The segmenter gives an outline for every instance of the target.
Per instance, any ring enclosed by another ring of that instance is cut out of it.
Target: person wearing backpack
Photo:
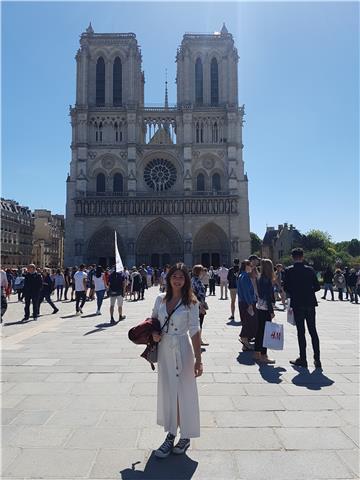
[[[122,314],[123,301],[124,293],[124,285],[125,277],[123,272],[116,272],[115,267],[109,277],[109,288],[108,292],[110,297],[110,324],[115,325],[116,323],[114,317],[114,308],[116,301],[118,306],[119,321],[120,321],[126,318]]]
[[[338,291],[338,297],[340,301],[343,301],[343,293],[346,288],[346,284],[345,277],[340,268],[337,268],[334,275],[334,284]]]

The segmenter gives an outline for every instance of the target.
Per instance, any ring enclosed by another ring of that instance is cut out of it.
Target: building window
[[[205,179],[204,174],[201,173],[197,175],[196,185],[197,189],[197,191],[205,191]]]
[[[105,63],[103,58],[99,57],[97,61],[96,68],[96,105],[99,106],[104,106],[105,104]]]
[[[218,127],[217,122],[213,122],[215,123],[212,126],[212,143],[218,143],[218,136],[219,138],[218,131]]]
[[[122,174],[118,173],[117,172],[114,176],[113,181],[113,191],[114,193],[118,193],[123,192],[123,178]]]
[[[119,57],[116,57],[113,66],[113,104],[114,106],[118,106],[122,105],[122,65],[121,61]]]
[[[213,58],[211,62],[210,74],[211,80],[211,105],[218,105],[219,99],[219,88],[218,67],[218,63],[216,59],[217,58]]]
[[[175,166],[169,161],[165,159],[158,158],[150,161],[146,166],[144,172],[144,179],[147,185],[151,188],[156,191],[164,191],[170,189],[176,182],[177,176],[177,172]]]
[[[100,122],[99,125],[95,124],[95,141],[98,143],[102,143],[103,139],[102,124],[102,122]]]
[[[214,173],[212,177],[212,189],[216,191],[220,191],[221,189],[221,182],[220,175],[218,173]]]
[[[114,125],[115,135],[115,142],[117,143],[121,143],[123,139],[123,137],[121,127],[121,122],[119,125],[116,121]]]
[[[195,103],[199,105],[203,105],[203,67],[202,62],[200,58],[199,57],[196,61],[195,68]]]
[[[99,173],[96,178],[96,192],[99,193],[104,193],[105,191],[105,176],[103,173]]]

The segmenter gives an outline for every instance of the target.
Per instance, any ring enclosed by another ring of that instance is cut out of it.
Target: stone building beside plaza
[[[250,252],[248,181],[244,171],[242,133],[244,108],[238,104],[238,55],[233,38],[224,25],[220,32],[212,34],[185,34],[176,55],[177,69],[177,107],[169,107],[166,90],[164,106],[160,108],[148,107],[144,102],[145,77],[142,68],[142,57],[135,33],[95,33],[91,25],[80,37],[80,48],[77,53],[76,104],[70,108],[72,131],[72,156],[67,184],[65,265],[94,262],[108,265],[114,263],[114,231],[117,231],[119,251],[125,265],[130,266],[145,263],[159,266],[181,260],[190,265],[201,262],[205,265],[229,264],[235,257],[246,258]]]
[[[33,247],[33,261],[38,267],[62,268],[64,264],[64,224],[65,220],[63,215],[53,214],[49,210],[41,209],[36,209],[33,214],[34,218]]]
[[[268,227],[264,236],[261,247],[261,257],[270,259],[275,263],[279,263],[283,257],[290,255],[292,249],[298,246],[301,246],[302,235],[292,224],[283,223],[285,224],[278,225],[278,228],[272,227]]]
[[[31,210],[25,206],[21,206],[18,202],[1,198],[1,262],[2,268],[14,268],[20,266],[27,266],[32,260],[32,246],[34,223]]]

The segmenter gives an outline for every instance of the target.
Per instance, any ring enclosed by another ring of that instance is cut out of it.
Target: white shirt
[[[76,272],[74,276],[75,284],[75,291],[85,291],[84,283],[83,281],[84,277],[85,279],[87,278],[87,274],[83,271],[80,271],[80,270]]]
[[[218,274],[220,278],[220,279],[222,282],[226,282],[227,281],[228,269],[226,267],[222,267],[218,270]]]
[[[104,281],[104,275],[103,272],[99,278],[95,275],[93,276],[93,280],[95,288],[95,291],[99,291],[104,290],[106,289]]]

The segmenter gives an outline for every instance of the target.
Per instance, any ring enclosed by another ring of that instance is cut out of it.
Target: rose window
[[[164,191],[169,189],[175,184],[177,175],[176,169],[172,163],[167,160],[163,159],[154,159],[147,164],[145,168],[144,174],[144,178],[147,185],[151,188],[156,191]]]

